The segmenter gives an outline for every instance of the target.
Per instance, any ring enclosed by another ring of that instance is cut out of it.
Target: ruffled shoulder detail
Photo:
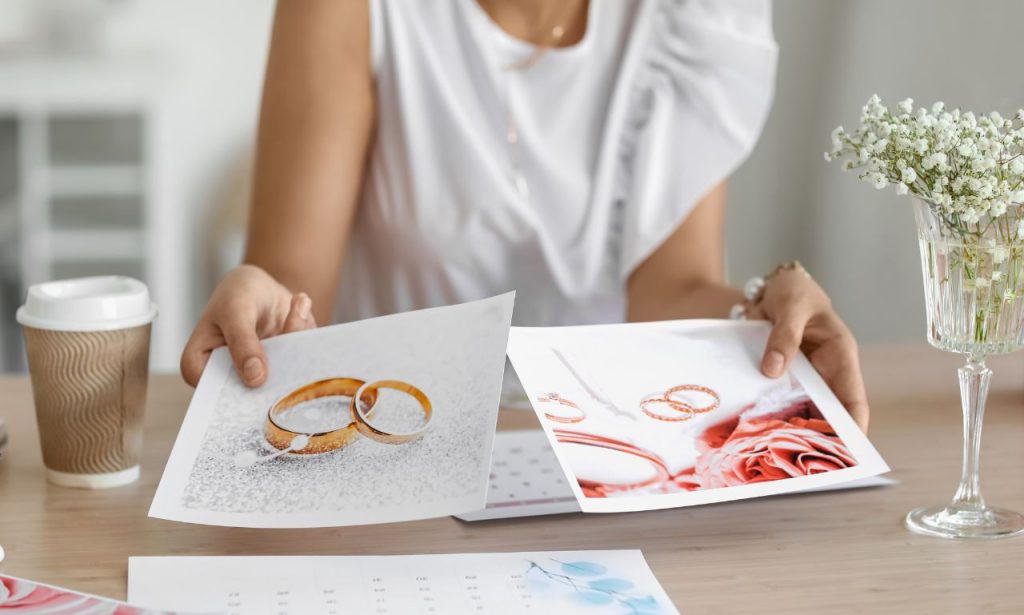
[[[644,17],[647,41],[635,69],[618,150],[615,198],[621,205],[620,273],[624,279],[676,230],[701,197],[730,174],[749,155],[764,125],[773,97],[778,48],[772,33],[770,0],[653,0]]]

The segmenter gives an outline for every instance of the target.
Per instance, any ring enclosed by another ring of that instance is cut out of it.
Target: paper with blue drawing
[[[132,602],[167,609],[211,611],[252,615],[339,615],[343,613],[476,615],[522,613],[573,615],[672,615],[678,612],[638,550],[582,551],[375,556],[136,557],[129,560],[128,597]]]

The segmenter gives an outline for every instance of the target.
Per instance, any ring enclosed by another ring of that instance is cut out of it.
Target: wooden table
[[[1024,538],[980,543],[953,542],[913,535],[903,528],[903,515],[914,506],[946,501],[955,489],[960,463],[960,417],[955,373],[956,357],[920,346],[871,347],[862,352],[872,405],[872,437],[902,483],[895,487],[823,494],[796,495],[647,513],[571,515],[469,524],[448,518],[400,524],[313,530],[260,530],[206,527],[149,519],[145,514],[192,392],[173,375],[154,376],[151,386],[142,477],[136,485],[93,493],[47,485],[38,446],[29,385],[25,378],[0,379],[0,414],[9,424],[12,446],[0,465],[0,541],[8,551],[2,571],[117,598],[125,597],[127,558],[133,555],[376,554],[607,548],[640,548],[679,609],[685,613],[796,612],[836,609],[841,612],[1024,613]],[[1024,354],[991,361],[995,373],[984,438],[983,484],[987,497],[996,504],[1024,511]],[[531,413],[512,411],[502,413],[501,428],[535,427]]]

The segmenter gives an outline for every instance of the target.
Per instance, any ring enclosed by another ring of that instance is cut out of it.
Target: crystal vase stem
[[[979,470],[981,437],[985,407],[992,371],[984,364],[984,359],[978,360],[969,356],[965,365],[958,370],[963,416],[963,468],[959,486],[952,503],[962,510],[969,511],[973,510],[980,514],[986,508],[980,489]]]

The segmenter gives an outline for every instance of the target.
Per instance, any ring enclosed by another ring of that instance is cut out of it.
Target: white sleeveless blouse
[[[517,291],[514,322],[525,326],[621,322],[625,315],[625,284],[629,274],[675,230],[706,191],[727,177],[749,153],[763,125],[772,98],[777,49],[771,32],[769,0],[591,0],[584,39],[570,47],[548,50],[531,67],[514,67],[533,54],[535,48],[503,32],[474,0],[371,0],[372,58],[376,84],[377,126],[341,282],[336,317],[346,321]]]

